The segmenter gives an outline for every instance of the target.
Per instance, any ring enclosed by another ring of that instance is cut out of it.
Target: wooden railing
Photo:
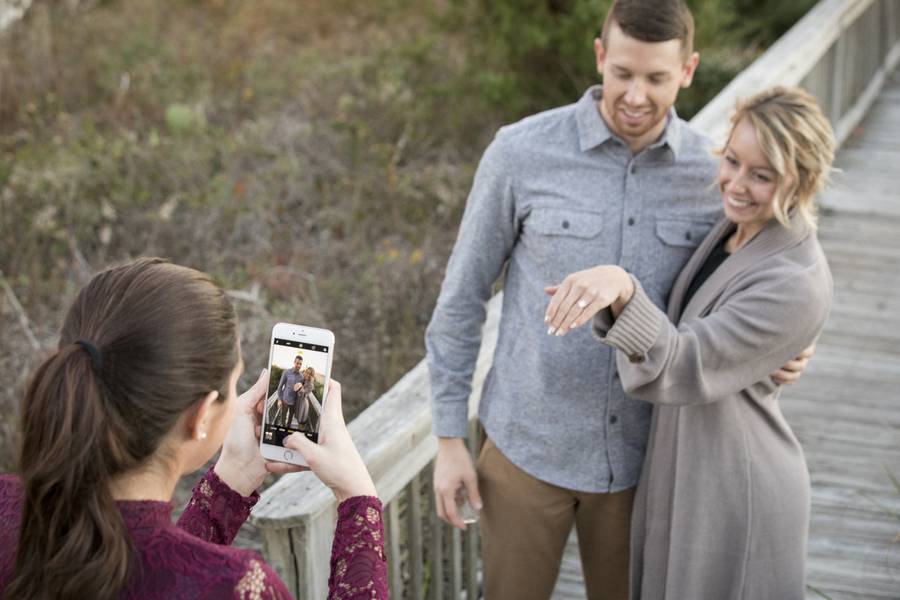
[[[719,94],[700,111],[690,123],[721,143],[728,131],[728,117],[738,99],[774,85],[802,86],[818,99],[835,130],[839,143],[843,143],[861,119],[883,85],[886,73],[894,69],[900,59],[900,3],[895,0],[822,0],[802,19],[759,58],[742,72]]]
[[[372,474],[386,509],[385,514],[391,590],[393,598],[475,598],[479,596],[478,536],[477,525],[462,533],[441,523],[435,515],[430,469],[438,443],[432,434],[427,367],[424,360],[350,424],[350,430]],[[815,95],[831,118],[840,142],[848,137],[880,90],[887,72],[891,71],[900,59],[900,0],[822,0],[766,53],[742,72],[691,121],[694,126],[722,143],[727,132],[728,118],[736,100],[772,85],[801,85]],[[309,473],[285,476],[264,493],[251,518],[261,532],[265,555],[298,599],[326,598],[331,544],[337,509],[332,494]],[[469,404],[470,447],[474,446],[477,406],[496,343],[501,302],[499,294],[490,301]]]

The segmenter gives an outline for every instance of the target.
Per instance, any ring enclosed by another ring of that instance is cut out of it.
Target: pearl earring
[[[199,439],[202,440],[206,439],[207,435],[208,434],[204,431],[201,431],[198,436]]]

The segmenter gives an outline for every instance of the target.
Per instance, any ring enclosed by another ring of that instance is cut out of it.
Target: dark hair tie
[[[102,367],[102,357],[100,352],[91,342],[83,340],[78,340],[74,343],[80,346],[88,352],[91,358],[91,362],[92,368],[95,372],[99,372]]]

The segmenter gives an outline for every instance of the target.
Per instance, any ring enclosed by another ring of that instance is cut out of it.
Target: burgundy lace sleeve
[[[367,496],[357,496],[344,501],[338,506],[338,520],[332,548],[331,567],[331,575],[329,579],[329,600],[345,600],[361,598],[388,600],[387,568],[384,546],[384,532],[382,516],[382,504],[378,498]]]
[[[251,509],[259,499],[259,495],[256,491],[248,497],[244,497],[232,489],[219,478],[211,467],[193,489],[192,497],[177,523],[178,527],[205,541],[229,546],[250,514]]]
[[[276,573],[264,562],[255,559],[250,561],[246,570],[233,591],[235,600],[294,600],[292,596]]]

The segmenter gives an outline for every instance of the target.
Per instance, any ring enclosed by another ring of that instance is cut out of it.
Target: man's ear
[[[691,84],[700,60],[698,52],[693,52],[685,63],[682,69],[682,78],[680,84],[681,88],[688,88]]]
[[[596,67],[598,72],[602,77],[603,71],[603,66],[606,58],[605,53],[605,49],[601,38],[595,38],[594,43],[594,48],[596,60]]]
[[[213,405],[217,400],[219,396],[219,391],[211,391],[196,403],[193,413],[189,415],[186,423],[188,439],[199,441],[207,437],[209,430],[209,418],[211,415],[211,409]]]

